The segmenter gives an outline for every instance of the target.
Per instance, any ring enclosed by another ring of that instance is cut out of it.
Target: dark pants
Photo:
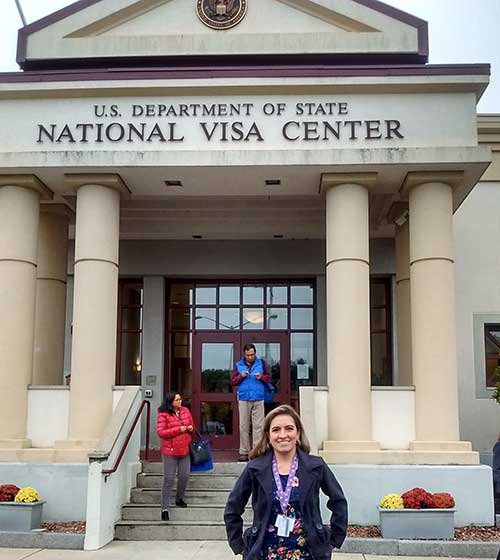
[[[191,465],[189,453],[186,457],[176,457],[163,455],[163,481],[161,497],[161,504],[162,510],[168,509],[170,504],[172,490],[176,472],[178,479],[177,483],[176,500],[184,499],[185,491],[187,486]]]

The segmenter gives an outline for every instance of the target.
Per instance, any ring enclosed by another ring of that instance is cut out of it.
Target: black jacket
[[[347,525],[347,503],[342,490],[334,475],[321,457],[310,455],[298,449],[299,464],[297,474],[300,481],[299,494],[300,505],[303,516],[303,524],[307,537],[310,551],[315,560],[329,559],[334,546],[339,549],[346,537]],[[271,513],[273,495],[272,450],[264,455],[249,462],[237,481],[227,501],[224,517],[229,545],[235,554],[242,554],[246,560],[256,560],[261,552],[264,537]],[[319,492],[320,488],[328,497],[327,507],[332,513],[329,526],[323,526],[320,511]],[[242,515],[251,494],[252,496],[253,520],[252,526],[243,533],[243,524]]]

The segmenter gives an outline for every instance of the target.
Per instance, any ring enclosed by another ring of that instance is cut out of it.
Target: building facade
[[[0,137],[0,341],[5,359],[0,366],[0,386],[8,397],[0,415],[0,457],[2,461],[78,463],[97,448],[113,416],[113,386],[139,385],[155,408],[170,388],[183,393],[197,424],[221,452],[238,448],[237,408],[228,377],[246,342],[253,342],[271,367],[277,400],[300,408],[320,452],[331,465],[371,465],[375,471],[387,465],[458,465],[488,494],[488,472],[478,466],[496,439],[498,408],[490,397],[500,329],[496,211],[499,207],[498,117],[477,117],[476,104],[488,83],[489,65],[428,65],[427,23],[374,0],[251,0],[228,3],[178,0],[82,0],[20,31],[18,59],[23,72],[0,75],[0,113],[4,124]],[[45,387],[61,386],[71,378],[71,386],[58,392],[61,403],[50,438],[40,432],[39,419],[53,406],[37,396]]]

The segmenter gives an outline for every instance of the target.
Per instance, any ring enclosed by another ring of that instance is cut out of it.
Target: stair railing
[[[106,469],[101,471],[104,476],[105,474],[105,482],[107,482],[108,476],[116,472],[124,455],[136,426],[142,415],[145,408],[147,412],[146,417],[146,425],[145,444],[144,457],[147,462],[149,458],[150,426],[151,422],[151,404],[149,400],[144,399],[142,402],[132,423],[128,433],[123,443],[114,465],[111,469]]]

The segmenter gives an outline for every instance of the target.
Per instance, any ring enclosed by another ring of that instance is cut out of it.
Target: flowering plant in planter
[[[19,490],[15,497],[14,501],[18,503],[28,503],[39,502],[41,499],[39,494],[35,488],[31,487],[24,487]]]
[[[450,493],[437,493],[433,494],[420,487],[416,487],[400,495],[396,494],[389,494],[383,497],[380,503],[379,511],[381,532],[384,538],[410,539],[418,538],[429,539],[452,539],[454,532],[454,522],[455,502]]]
[[[0,517],[0,531],[28,531],[39,528],[41,523],[43,506],[45,502],[41,500],[39,493],[32,487],[25,487],[20,489],[16,486],[11,484],[0,485]]]
[[[402,498],[399,494],[391,493],[383,497],[380,501],[380,507],[388,509],[400,509],[404,508],[404,503]]]
[[[12,502],[15,498],[20,489],[16,485],[10,484],[2,484],[0,487],[0,502]]]

